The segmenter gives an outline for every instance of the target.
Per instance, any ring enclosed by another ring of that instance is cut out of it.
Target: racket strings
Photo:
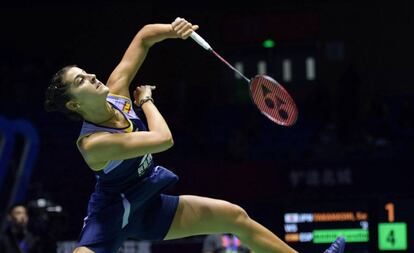
[[[261,76],[254,78],[252,85],[252,95],[253,99],[257,106],[263,114],[273,121],[285,125],[290,125],[294,124],[297,118],[297,111],[296,106],[293,100],[285,90],[275,81],[269,79]]]
[[[279,116],[284,120],[288,120],[289,116],[292,115],[294,108],[293,109],[291,102],[289,105],[289,99],[286,95],[286,94],[282,92],[278,92],[277,88],[275,93],[273,93],[274,97],[276,110],[272,110],[272,112],[274,112],[273,116]],[[272,100],[271,98],[265,98],[264,101],[265,103],[268,107]],[[271,85],[276,85],[270,81],[266,80],[263,83],[268,86]]]

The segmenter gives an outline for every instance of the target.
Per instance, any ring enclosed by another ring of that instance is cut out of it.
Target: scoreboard
[[[322,252],[333,241],[339,236],[344,236],[347,242],[346,249],[346,253],[402,252],[413,252],[414,248],[414,239],[410,231],[414,225],[414,198],[372,198],[361,200],[346,200],[323,202],[325,201],[308,202],[286,206],[283,213],[283,239],[289,244],[297,250],[301,252]]]
[[[377,228],[378,233],[377,236],[377,245],[379,250],[385,252],[412,252],[414,248],[414,233],[409,233],[412,229],[414,225],[414,198],[408,199],[397,199],[389,198],[381,201],[378,206],[379,212]]]

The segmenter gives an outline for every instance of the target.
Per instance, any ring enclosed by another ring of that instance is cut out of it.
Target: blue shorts
[[[89,212],[84,224],[78,245],[87,247],[97,253],[107,253],[116,252],[117,250],[127,238],[142,240],[150,240],[155,241],[164,239],[170,227],[178,206],[179,197],[167,195],[160,193],[166,188],[177,181],[178,177],[170,171],[158,165],[153,173],[141,182],[135,185],[123,193],[109,196],[100,194],[93,194],[89,203]],[[104,205],[101,203],[108,203]]]

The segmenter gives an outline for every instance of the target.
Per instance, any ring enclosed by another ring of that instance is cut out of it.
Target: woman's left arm
[[[107,82],[107,85],[111,93],[120,95],[130,97],[129,90],[129,86],[136,74],[138,70],[144,61],[150,47],[156,43],[169,38],[176,38],[187,39],[193,31],[198,29],[198,25],[194,25],[182,18],[178,18],[170,24],[153,24],[145,25],[136,35],[130,44],[121,61],[113,71],[110,76]]]

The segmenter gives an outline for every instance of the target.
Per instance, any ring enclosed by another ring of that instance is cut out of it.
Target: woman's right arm
[[[112,160],[123,160],[140,156],[151,153],[156,153],[164,151],[173,146],[173,140],[171,132],[165,120],[154,104],[150,100],[141,105],[147,119],[149,131],[143,131],[128,133],[119,133],[115,134],[107,133],[97,133],[83,138],[79,144],[81,152],[88,164],[100,163]],[[150,86],[142,86],[137,88],[137,92],[134,93],[135,103],[138,104],[143,99],[147,97],[151,97],[151,90],[156,87]]]

